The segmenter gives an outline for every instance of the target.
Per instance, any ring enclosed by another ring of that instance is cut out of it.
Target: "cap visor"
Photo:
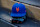
[[[11,16],[14,17],[21,17],[26,15],[26,13],[21,13],[23,14],[17,13],[11,13]]]

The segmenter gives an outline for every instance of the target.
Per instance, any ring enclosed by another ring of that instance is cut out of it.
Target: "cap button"
[[[20,4],[20,2],[17,3]]]

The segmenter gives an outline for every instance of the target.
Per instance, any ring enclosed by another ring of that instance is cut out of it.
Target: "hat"
[[[11,16],[14,17],[22,17],[26,15],[26,10],[25,5],[24,5],[20,3],[15,3],[12,7]]]

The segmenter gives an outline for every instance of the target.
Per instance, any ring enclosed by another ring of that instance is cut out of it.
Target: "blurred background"
[[[40,27],[40,0],[0,0],[0,27]],[[25,5],[26,6],[27,16],[27,20],[22,24],[17,24],[15,23],[16,24],[11,24],[10,17],[11,19],[10,13],[12,9],[12,5],[15,3],[18,3],[19,2]]]

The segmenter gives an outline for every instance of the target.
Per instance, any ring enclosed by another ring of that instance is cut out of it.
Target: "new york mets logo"
[[[19,7],[17,8],[16,6],[16,11],[18,12],[19,11]]]

